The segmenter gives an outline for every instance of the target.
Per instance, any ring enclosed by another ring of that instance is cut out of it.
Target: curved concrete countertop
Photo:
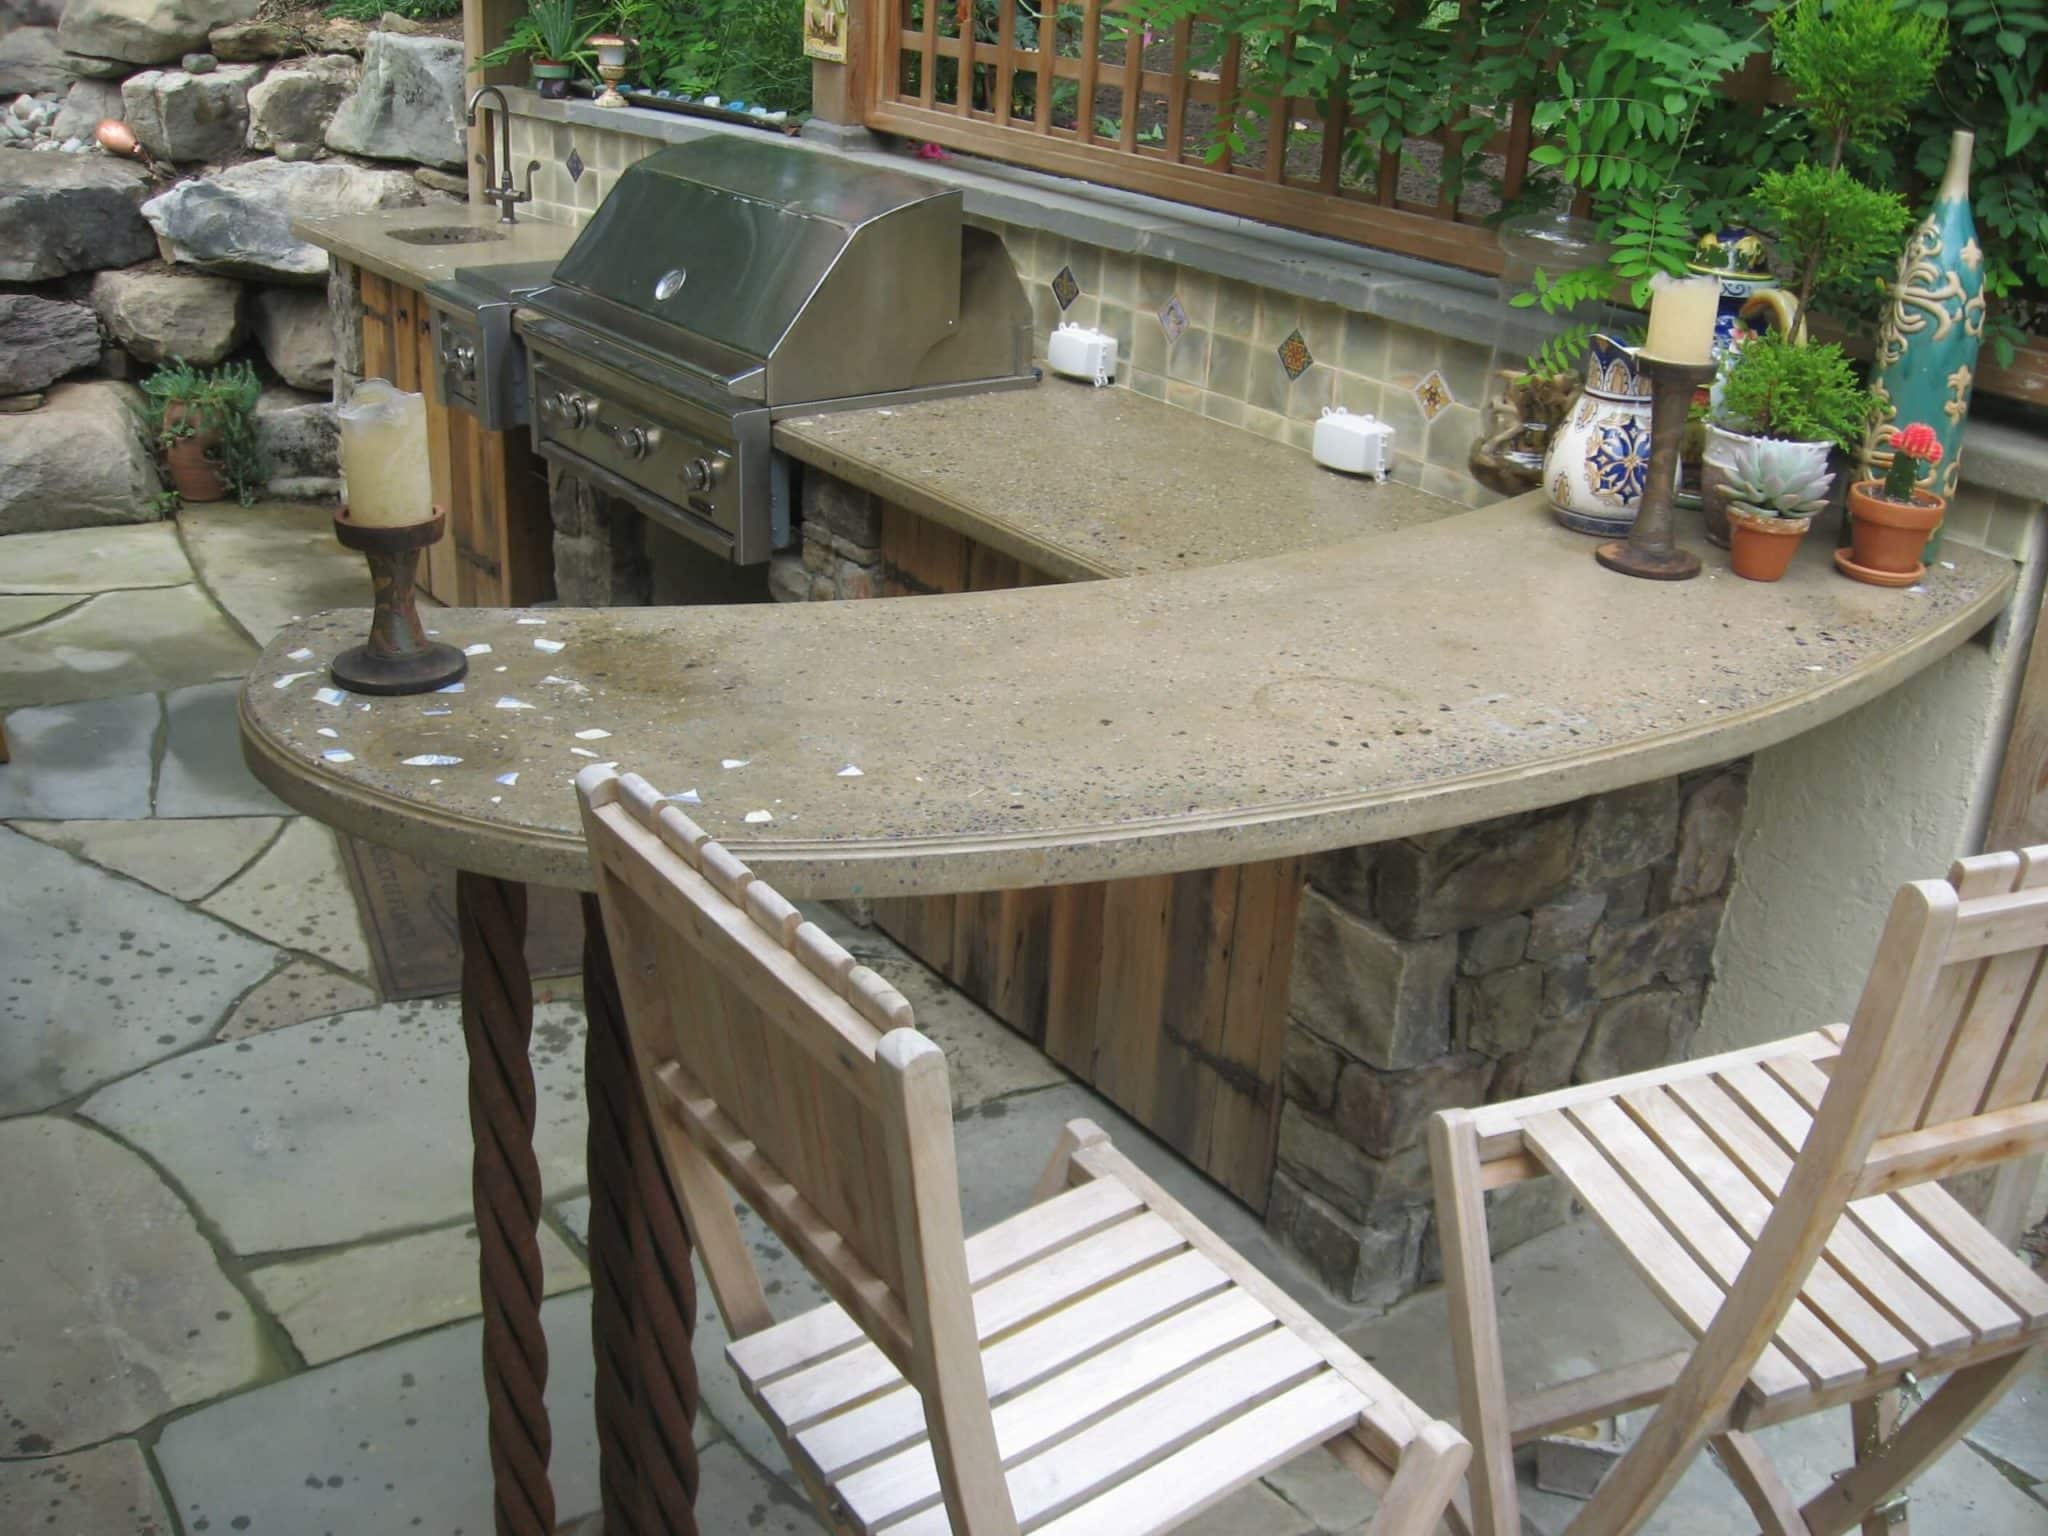
[[[1701,580],[1671,585],[1625,579],[1595,566],[1591,541],[1556,527],[1537,494],[1376,537],[1194,570],[976,594],[842,603],[650,609],[437,612],[441,639],[486,645],[460,694],[318,703],[327,661],[364,634],[365,613],[341,611],[292,625],[265,650],[241,696],[244,748],[258,776],[289,804],[340,828],[451,866],[563,887],[589,883],[570,779],[591,760],[616,760],[671,793],[698,792],[687,812],[794,896],[886,895],[1037,886],[1255,861],[1462,825],[1726,760],[1790,738],[1890,688],[1959,645],[1999,613],[2015,582],[2010,562],[1958,546],[1915,592],[1886,591],[1843,580],[1814,538],[1781,584],[1743,582],[1712,554]]]

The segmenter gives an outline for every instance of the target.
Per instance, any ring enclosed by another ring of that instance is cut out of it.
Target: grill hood
[[[628,168],[555,270],[553,286],[529,300],[542,314],[584,326],[613,345],[690,373],[740,399],[775,406],[1019,374],[1030,366],[1030,314],[1012,268],[996,237],[964,225],[961,193],[911,175],[863,167],[773,141],[716,136],[666,148]]]

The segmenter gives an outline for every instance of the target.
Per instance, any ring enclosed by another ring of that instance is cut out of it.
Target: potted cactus
[[[1922,551],[1945,514],[1946,499],[1917,484],[1944,455],[1935,431],[1922,421],[1891,429],[1887,437],[1892,459],[1882,480],[1867,480],[1851,485],[1848,495],[1853,563],[1842,566],[1850,576],[1879,585],[1906,585],[1924,573]]]
[[[1826,508],[1832,477],[1823,460],[1817,464],[1804,443],[1751,437],[1738,438],[1722,461],[1721,470],[1730,534],[1731,564],[1738,575],[1750,580],[1775,581],[1783,577],[1815,514]]]

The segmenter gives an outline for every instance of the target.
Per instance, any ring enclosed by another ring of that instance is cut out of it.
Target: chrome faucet
[[[511,167],[510,120],[506,98],[498,87],[486,84],[470,96],[464,122],[470,128],[477,127],[479,103],[488,95],[495,98],[500,144],[495,156],[491,149],[488,127],[484,136],[485,152],[475,157],[483,169],[485,186],[482,196],[488,201],[496,203],[501,209],[499,223],[516,224],[515,205],[532,199],[532,177],[540,166],[540,161],[530,161],[526,169],[524,190],[516,190]],[[496,186],[492,185],[494,174],[498,177]]]

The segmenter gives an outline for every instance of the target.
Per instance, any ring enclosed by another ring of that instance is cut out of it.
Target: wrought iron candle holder
[[[1676,581],[1698,576],[1701,566],[1698,556],[1677,547],[1674,534],[1674,498],[1682,441],[1695,391],[1713,378],[1714,364],[1674,362],[1641,353],[1637,363],[1650,376],[1652,387],[1651,447],[1645,485],[1636,519],[1626,540],[1600,544],[1594,554],[1601,565],[1623,574],[1653,580]]]
[[[438,507],[428,521],[400,526],[369,526],[350,521],[346,506],[334,518],[336,537],[343,546],[365,554],[373,582],[374,611],[367,641],[336,656],[329,669],[334,683],[353,692],[376,695],[405,695],[431,691],[464,678],[468,660],[458,648],[427,639],[417,613],[415,584],[419,555],[442,537],[447,517]]]

